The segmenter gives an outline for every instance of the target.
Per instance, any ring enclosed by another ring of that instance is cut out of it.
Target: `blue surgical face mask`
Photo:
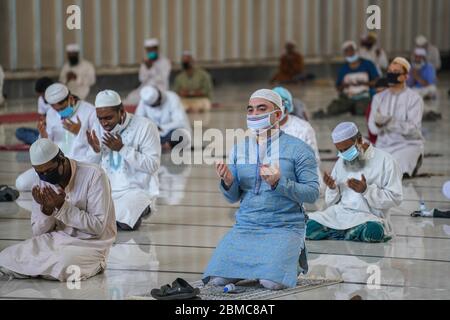
[[[345,58],[348,63],[352,63],[356,62],[359,58],[359,56],[357,54],[353,54],[355,55],[348,57],[348,56]]]
[[[62,120],[69,118],[73,115],[74,109],[71,105],[70,105],[65,108],[65,109],[58,111],[58,112]]]
[[[359,155],[360,153],[356,145],[354,145],[351,147],[343,152],[339,152],[338,156],[344,160],[348,161],[352,161],[356,159]]]
[[[255,133],[259,133],[260,134],[272,128],[275,124],[271,124],[271,115],[278,111],[274,109],[274,111],[267,113],[259,115],[247,115],[247,127]]]
[[[148,53],[147,54],[148,59],[152,60],[153,61],[157,60],[158,58],[158,52],[153,51]]]

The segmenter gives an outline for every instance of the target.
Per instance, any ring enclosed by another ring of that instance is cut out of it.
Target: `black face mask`
[[[64,160],[62,160],[58,159],[58,164],[57,168],[52,171],[45,174],[39,173],[38,174],[38,175],[40,179],[41,180],[51,184],[55,185],[60,183],[64,175],[59,173],[59,167],[64,164]]]
[[[182,64],[182,68],[185,70],[187,70],[191,68],[191,64],[188,62],[183,62]]]
[[[399,84],[402,82],[398,80],[399,76],[403,75],[400,73],[387,72],[386,77],[387,75],[387,80],[389,84]]]
[[[68,57],[69,62],[71,66],[73,66],[78,65],[79,61],[79,57],[77,56],[70,56],[72,57]]]

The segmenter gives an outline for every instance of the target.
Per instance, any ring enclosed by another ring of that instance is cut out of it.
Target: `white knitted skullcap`
[[[29,153],[30,155],[31,165],[36,166],[41,165],[47,163],[56,157],[60,150],[58,146],[49,139],[39,139],[31,145]]]
[[[78,44],[74,43],[70,44],[69,43],[66,47],[66,52],[70,53],[79,52],[80,52],[80,46]]]
[[[112,90],[105,90],[98,93],[95,100],[95,106],[97,109],[100,108],[115,107],[121,105],[122,103],[120,96],[118,93]]]
[[[155,47],[159,46],[159,40],[155,38],[149,38],[151,39],[146,39],[144,42],[144,47],[146,48]]]
[[[140,96],[142,101],[146,104],[150,106],[155,104],[159,97],[159,93],[157,89],[153,86],[145,86],[140,92]]]
[[[355,123],[351,122],[343,122],[339,124],[338,124],[332,133],[332,139],[334,144],[342,142],[352,138],[356,136],[359,131],[358,128]]]
[[[260,89],[256,91],[251,95],[250,100],[254,99],[255,98],[259,98],[264,99],[273,103],[282,111],[283,111],[283,107],[282,100],[281,96],[276,92],[272,90],[268,89]]]
[[[357,50],[357,46],[356,42],[355,42],[351,40],[347,40],[349,41],[345,41],[342,45],[341,49],[344,50],[348,47],[350,47],[350,46],[355,50]]]
[[[56,104],[62,101],[68,97],[69,93],[69,89],[63,84],[59,83],[55,83],[47,88],[45,92],[45,99],[47,103],[51,105]]]

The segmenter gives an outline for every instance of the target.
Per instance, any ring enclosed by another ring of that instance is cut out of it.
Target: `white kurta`
[[[316,212],[309,214],[309,218],[327,227],[338,230],[346,230],[370,221],[382,222],[387,236],[393,234],[388,215],[388,210],[393,207],[400,205],[403,197],[402,186],[402,175],[395,160],[387,153],[370,145],[365,153],[366,163],[364,167],[358,170],[356,169],[352,170],[345,166],[343,160],[339,159],[336,163],[331,174],[336,183],[337,187],[333,190],[327,187],[325,197],[327,208],[321,212]],[[353,178],[361,180],[363,173],[366,179],[367,187],[366,193],[361,194],[356,192],[347,186],[347,180]]]
[[[385,51],[375,46],[373,46],[369,51],[367,48],[361,47],[359,50],[359,56],[374,63],[380,76],[382,75],[382,69],[387,69],[388,67],[388,60]],[[378,48],[380,50],[380,54],[378,56],[377,53]]]
[[[87,141],[86,130],[92,130],[97,121],[95,107],[84,101],[78,101],[76,105],[74,114],[70,119],[76,123],[79,116],[81,123],[81,128],[79,132],[76,136],[64,128],[59,113],[52,108],[47,111],[46,120],[46,129],[49,139],[55,143],[67,157],[79,161],[91,162],[87,156],[90,150],[90,147]],[[16,188],[20,191],[30,191],[33,185],[40,180],[33,169],[29,169],[18,177],[16,181]]]
[[[42,96],[41,95],[38,99],[38,113],[41,115],[46,115],[48,111],[52,108],[51,105],[47,104]]]
[[[378,135],[376,146],[392,155],[398,163],[403,174],[405,173],[412,175],[419,158],[424,152],[424,139],[421,132],[422,126],[422,118],[424,107],[423,99],[415,92],[411,88],[406,88],[399,93],[394,94],[390,90],[386,90],[374,96],[372,103],[371,113],[369,117],[368,125],[370,130],[373,134]],[[383,128],[379,128],[375,125],[377,117],[383,119],[391,119]]]
[[[323,179],[320,179],[322,175],[320,171],[320,161],[321,163],[318,147],[315,131],[309,122],[298,117],[294,115],[289,115],[288,121],[281,127],[282,131],[303,141],[309,145],[313,149],[317,163],[317,171],[320,183],[321,183],[320,187],[324,189]]]
[[[178,95],[174,92],[170,91],[163,92],[163,97],[161,105],[154,108],[145,104],[142,100],[140,102],[136,110],[136,115],[145,117],[150,119],[161,129],[160,134],[161,137],[165,136],[171,132],[172,130],[181,129],[180,132],[183,136],[183,145],[189,145],[191,141],[191,137],[192,131],[190,123],[184,108]]]
[[[96,83],[96,78],[95,69],[91,62],[81,59],[79,63],[75,66],[71,66],[69,63],[65,63],[61,71],[59,81],[67,85],[71,93],[83,100],[86,99],[90,91],[90,87]],[[67,82],[67,73],[72,72],[77,75],[77,79]]]
[[[165,91],[169,89],[169,80],[171,69],[171,65],[170,60],[162,56],[157,59],[153,64],[151,68],[147,68],[147,67],[143,62],[140,66],[139,73],[139,80],[141,84],[137,89],[132,91],[127,97],[124,102],[124,104],[129,105],[137,105],[140,100],[140,91],[146,86],[150,85],[155,86],[161,90]]]
[[[116,210],[116,218],[118,222],[127,224],[129,226],[134,227],[136,223],[146,208],[154,205],[154,200],[159,194],[158,171],[160,166],[161,150],[161,146],[157,126],[149,120],[139,116],[134,116],[127,113],[126,127],[120,133],[124,147],[118,152],[112,151],[104,145],[101,146],[101,153],[92,158],[93,161],[99,161],[106,172],[111,183],[112,195]],[[103,137],[104,131],[97,121],[96,133]],[[89,154],[93,155],[92,150]]]
[[[33,277],[40,276],[65,281],[72,274],[68,266],[77,266],[81,269],[80,280],[84,280],[97,274],[106,268],[106,262],[109,250],[115,240],[116,232],[115,216],[109,181],[104,171],[97,165],[84,163],[71,160],[72,174],[70,182],[65,191],[67,195],[66,200],[62,208],[51,216],[47,216],[42,213],[38,204],[33,201],[32,205],[31,226],[34,237],[21,243],[7,248],[0,253],[0,266],[16,273]],[[44,182],[40,182],[41,186],[48,185]]]
[[[65,154],[68,157],[75,160],[82,161],[86,160],[86,155],[90,149],[90,147],[87,141],[86,130],[92,130],[97,120],[95,108],[92,104],[84,101],[78,101],[75,107],[75,111],[70,120],[74,122],[78,122],[77,116],[80,118],[81,124],[81,128],[79,132],[76,136],[64,128],[59,113],[52,108],[47,113],[46,119],[47,131],[49,139],[53,141]]]

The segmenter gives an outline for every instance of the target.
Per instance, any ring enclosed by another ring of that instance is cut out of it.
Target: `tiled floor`
[[[307,291],[282,298],[297,299],[348,299],[357,293],[366,299],[449,299],[450,292],[450,220],[426,218],[411,218],[409,214],[418,208],[418,199],[423,198],[429,207],[450,208],[450,201],[444,198],[441,192],[442,183],[450,179],[450,123],[449,100],[446,94],[450,81],[449,75],[443,75],[441,79],[440,99],[431,103],[429,107],[441,111],[444,119],[434,123],[424,122],[423,133],[427,140],[425,153],[441,155],[425,158],[421,172],[433,174],[432,178],[420,178],[404,181],[404,200],[401,206],[391,211],[391,217],[397,237],[387,244],[368,244],[332,241],[308,242],[310,269],[311,276],[343,279],[343,283]],[[132,295],[138,295],[182,277],[189,281],[199,279],[217,243],[232,225],[236,205],[229,205],[218,191],[217,180],[213,167],[208,165],[177,166],[172,163],[167,155],[163,157],[163,167],[161,171],[161,196],[157,212],[145,221],[139,231],[130,233],[120,233],[110,254],[107,272],[82,283],[80,289],[71,290],[65,284],[40,280],[26,280],[0,281],[0,298],[9,299],[41,298],[46,299],[123,299]],[[191,117],[191,121],[202,120],[204,128],[217,128],[223,131],[228,128],[236,128],[245,126],[244,108],[251,91],[266,84],[251,84],[243,86],[228,86],[217,89],[216,98],[225,106],[207,115]],[[29,215],[30,194],[23,194],[17,203],[0,204],[0,250],[31,236]],[[27,153],[0,152],[0,184],[14,185],[15,179],[19,173],[30,167]],[[311,112],[325,106],[336,95],[330,81],[301,88],[293,88],[294,92],[306,102]],[[313,121],[323,159],[332,159],[335,154],[329,136],[332,129],[339,121],[350,117],[343,116],[338,118],[317,121]],[[34,109],[33,100],[11,102],[7,110],[1,109],[0,113],[29,111]],[[0,144],[15,143],[14,132],[17,125],[0,125]],[[380,269],[381,283],[380,288],[370,289],[366,284],[374,266]],[[329,170],[333,166],[333,161],[322,161],[322,170]],[[362,133],[366,132],[363,118],[351,118],[361,125]],[[323,207],[323,199],[319,199],[315,207]]]

